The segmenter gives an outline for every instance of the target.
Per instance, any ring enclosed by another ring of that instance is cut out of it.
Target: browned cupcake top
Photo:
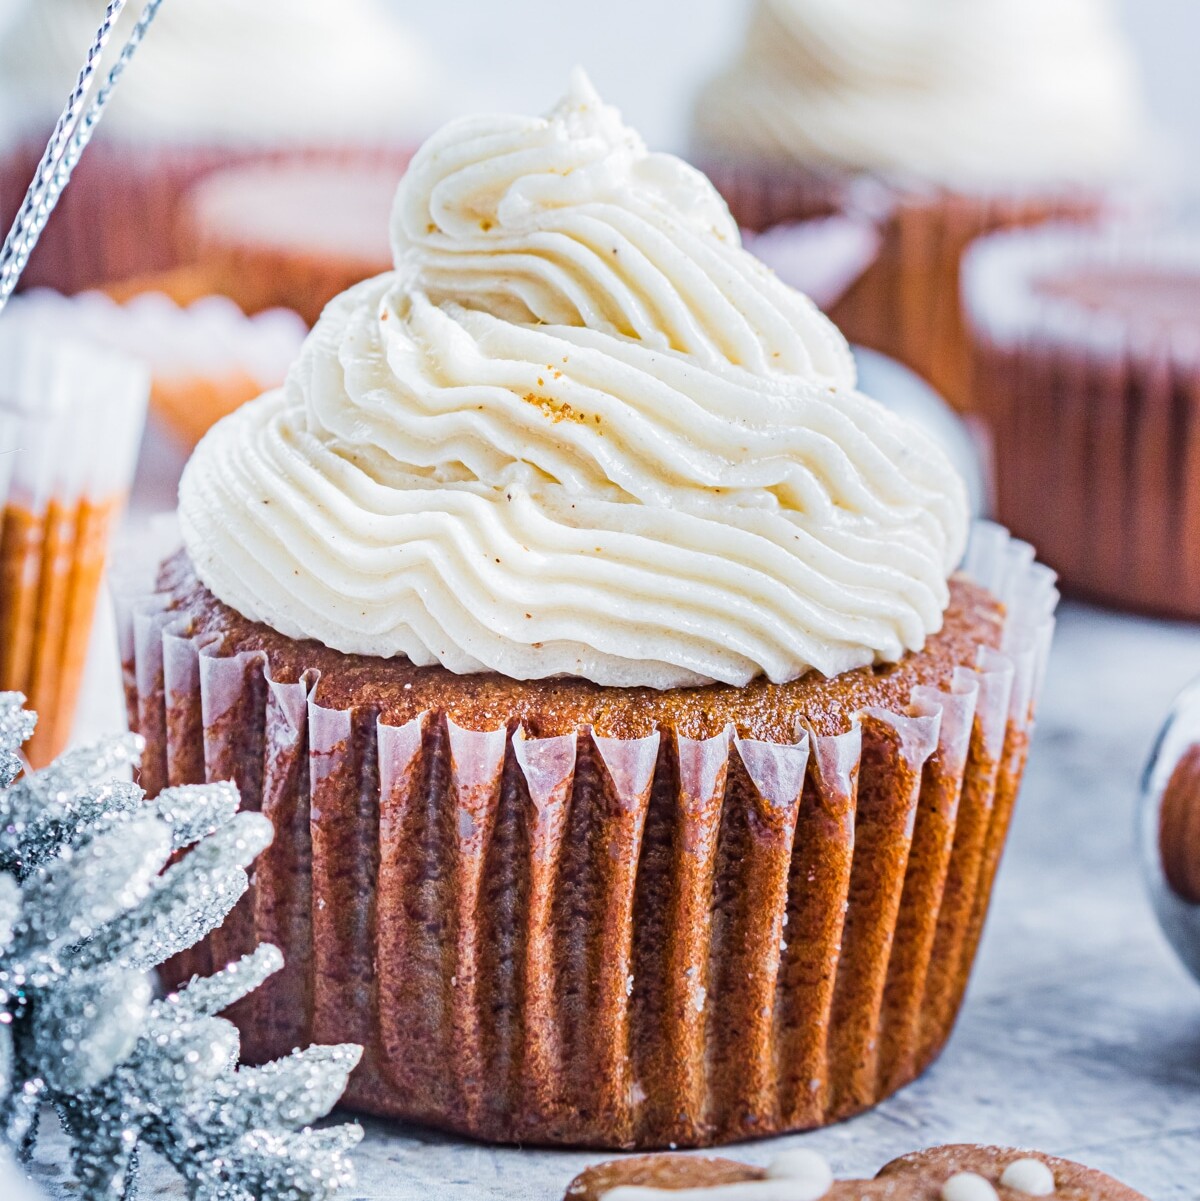
[[[873,1180],[834,1180],[813,1152],[788,1152],[765,1170],[725,1159],[676,1155],[648,1155],[604,1163],[581,1172],[566,1190],[565,1201],[651,1201],[657,1193],[711,1194],[716,1201],[806,1201],[817,1197],[829,1201],[1027,1201],[1031,1197],[1052,1197],[1059,1201],[1148,1201],[1145,1197],[1110,1176],[1077,1163],[1040,1152],[961,1143],[908,1154],[886,1165]],[[819,1180],[825,1174],[824,1191]]]
[[[272,679],[295,683],[307,670],[320,674],[314,697],[322,706],[341,709],[370,704],[386,724],[399,725],[428,710],[446,713],[457,725],[476,730],[496,729],[516,714],[532,737],[549,737],[591,726],[604,737],[644,737],[661,728],[692,738],[715,737],[731,723],[741,736],[776,742],[798,741],[801,716],[820,735],[839,734],[849,729],[857,713],[873,706],[904,713],[915,685],[949,688],[956,668],[975,666],[980,646],[1000,647],[1004,615],[1003,605],[981,586],[961,576],[951,581],[951,601],[942,630],[929,639],[924,650],[895,664],[846,672],[831,680],[814,672],[779,686],[760,679],[742,687],[721,684],[668,690],[606,687],[575,677],[516,682],[494,673],[461,676],[439,666],[419,667],[401,658],[385,660],[336,652],[317,642],[290,639],[262,624],[249,621],[218,600],[199,582],[186,555],[182,551],[164,566],[160,583],[171,596],[171,607],[188,614],[193,635],[213,635],[222,655],[257,650],[265,653]]]

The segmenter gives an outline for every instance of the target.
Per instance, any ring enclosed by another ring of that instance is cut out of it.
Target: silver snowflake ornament
[[[151,802],[135,784],[112,780],[114,773],[137,762],[141,743],[134,735],[68,753],[46,769],[21,776],[19,749],[35,723],[18,694],[0,693],[0,1132],[11,1147],[29,1153],[43,1106],[53,1105],[71,1142],[72,1167],[86,1201],[115,1201],[133,1196],[139,1148],[148,1148],[172,1163],[196,1201],[321,1201],[354,1180],[347,1154],[362,1135],[357,1125],[311,1129],[336,1103],[362,1051],[354,1045],[309,1048],[262,1067],[240,1067],[237,1028],[217,1015],[282,966],[280,951],[268,944],[209,978],[198,978],[168,996],[156,996],[151,970],[219,925],[249,885],[245,869],[271,840],[271,824],[258,813],[239,813],[237,790],[224,784],[167,789]]]

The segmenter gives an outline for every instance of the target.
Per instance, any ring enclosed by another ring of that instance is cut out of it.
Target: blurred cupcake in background
[[[192,298],[186,286],[191,277],[186,273],[147,279],[138,291],[122,288],[123,302],[100,292],[91,291],[67,297],[47,289],[35,289],[12,300],[4,324],[33,330],[53,328],[72,338],[140,360],[151,374],[151,406],[181,443],[191,449],[215,422],[249,400],[282,383],[308,329],[297,313],[279,308],[248,317],[232,300],[218,294]]]
[[[335,6],[316,0],[207,0],[202,4],[165,5],[138,57],[138,69],[124,80],[32,260],[25,281],[71,291],[125,276],[167,268],[181,258],[175,221],[179,199],[189,185],[212,168],[266,156],[301,155],[334,162],[385,161],[398,171],[437,107],[431,56],[380,0],[342,0]],[[0,33],[0,75],[6,90],[5,160],[0,176],[8,181],[0,197],[11,217],[74,79],[82,56],[105,12],[104,0],[27,0],[21,12]],[[109,48],[121,45],[137,14],[131,4],[120,19]]]
[[[1137,611],[1200,619],[1200,233],[1150,233],[1123,225],[1099,230],[1049,224],[1040,229],[998,233],[973,245],[963,265],[963,298],[975,355],[978,409],[993,438],[997,515],[1018,534],[1035,538],[1068,591]],[[1047,485],[1052,482],[1054,503],[1047,503]]]
[[[935,0],[755,0],[744,45],[735,61],[703,89],[694,111],[695,156],[724,193],[740,223],[752,229],[849,207],[873,214],[885,236],[876,263],[833,313],[848,338],[894,355],[921,373],[960,407],[969,407],[968,369],[957,297],[958,265],[967,243],[987,231],[1063,216],[1088,217],[1110,205],[1112,193],[1145,142],[1143,112],[1135,71],[1108,0],[983,0],[949,7]]]
[[[148,374],[137,360],[82,342],[64,340],[50,323],[14,322],[7,313],[0,330],[0,452],[0,486],[0,690],[20,690],[42,717],[25,753],[34,767],[46,764],[67,744],[85,664],[109,540],[130,485],[146,409]]]
[[[199,183],[185,199],[181,223],[195,270],[217,291],[233,298],[247,314],[281,306],[296,310],[311,326],[330,300],[356,283],[390,269],[393,260],[387,232],[392,203],[402,170],[396,163],[362,162],[352,164],[290,160],[237,166],[214,172]]]

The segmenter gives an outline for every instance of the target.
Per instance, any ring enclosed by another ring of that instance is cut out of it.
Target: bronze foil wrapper
[[[845,733],[782,745],[740,739],[733,728],[703,741],[665,731],[623,741],[583,728],[565,737],[529,739],[519,727],[472,732],[431,711],[399,727],[380,724],[371,709],[330,710],[314,702],[312,675],[293,685],[271,681],[258,654],[230,655],[189,635],[187,618],[151,596],[124,607],[123,634],[131,723],[148,738],[142,781],[151,793],[169,783],[234,778],[245,803],[273,820],[277,838],[257,863],[251,890],[219,932],[171,965],[176,980],[225,962],[260,940],[277,943],[287,956],[284,972],[234,1009],[247,1056],[262,1061],[304,1042],[359,1041],[366,1051],[345,1098],[350,1106],[495,1141],[619,1148],[706,1145],[818,1126],[868,1108],[920,1074],[944,1045],[962,1000],[1024,763],[1037,692],[1053,627],[1054,577],[998,526],[978,528],[970,572],[1008,605],[1004,649],[981,648],[976,669],[957,668],[948,691],[917,687],[906,712],[865,711]]]

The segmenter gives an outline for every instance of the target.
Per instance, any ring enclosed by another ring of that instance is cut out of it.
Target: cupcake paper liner
[[[963,995],[1023,764],[1053,623],[1054,576],[999,527],[977,527],[967,569],[1006,603],[1003,648],[980,647],[976,668],[956,668],[948,692],[918,686],[906,711],[868,710],[837,737],[799,728],[791,746],[739,738],[734,728],[700,741],[662,729],[643,739],[611,739],[586,726],[564,737],[529,738],[520,727],[472,732],[435,711],[390,727],[370,708],[323,708],[312,671],[293,684],[270,679],[262,653],[225,654],[219,640],[197,636],[163,594],[124,599],[119,619],[131,724],[148,738],[141,782],[152,795],[166,785],[232,777],[246,807],[263,811],[276,824],[275,844],[260,858],[250,893],[218,933],[171,965],[180,980],[269,940],[284,948],[286,969],[234,1012],[251,1059],[265,1060],[302,1041],[357,1040],[367,1049],[345,1099],[352,1106],[497,1141],[617,1147],[702,1146],[820,1125],[871,1106],[921,1072],[945,1043]]]
[[[39,714],[37,731],[24,750],[35,767],[47,763],[67,742],[86,658],[109,536],[130,485],[145,412],[149,379],[136,361],[83,344],[64,341],[23,324],[0,326],[0,551],[0,690],[22,691]]]
[[[1155,331],[1131,327],[1124,319],[1041,293],[1034,285],[1037,276],[1084,267],[1153,268],[1200,273],[1200,240],[1191,234],[1167,235],[1121,225],[1090,231],[1065,224],[998,236],[980,241],[963,264],[963,300],[972,336],[980,410],[993,442],[997,514],[1021,536],[1033,538],[1070,591],[1105,603],[1161,615],[1200,618],[1200,339],[1178,327]],[[1047,480],[1054,480],[1054,504],[1046,504]]]

